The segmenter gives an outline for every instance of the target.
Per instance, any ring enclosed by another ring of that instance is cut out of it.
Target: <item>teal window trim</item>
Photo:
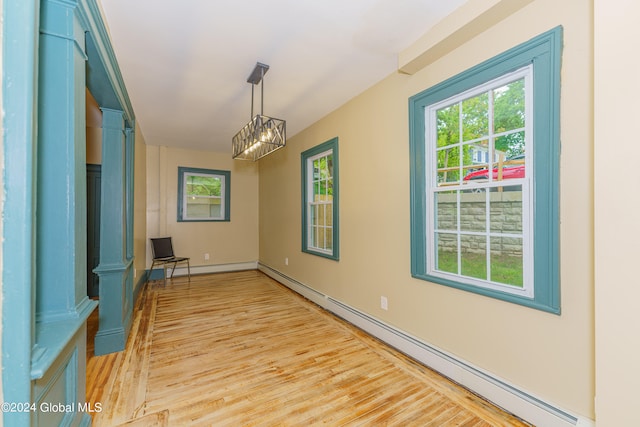
[[[178,201],[177,222],[230,222],[230,171],[205,169],[200,168],[178,167]],[[190,219],[186,217],[186,206],[184,206],[184,198],[185,176],[190,173],[193,174],[201,174],[222,177],[224,182],[222,198],[224,205],[222,216],[222,218]]]
[[[410,166],[410,189],[411,275],[416,278],[468,291],[560,315],[559,238],[559,168],[560,146],[560,76],[562,45],[562,27],[557,27],[413,96],[409,100]],[[533,118],[534,194],[533,245],[534,294],[532,298],[516,295],[437,277],[427,274],[427,224],[431,219],[427,210],[426,169],[425,110],[427,106],[451,97],[530,64],[533,64],[533,97],[534,101]]]
[[[308,253],[333,260],[339,260],[339,165],[339,149],[338,136],[307,150],[301,153],[301,161],[302,215],[302,252]],[[308,160],[317,155],[331,150],[333,157],[333,182],[332,215],[333,220],[332,231],[332,238],[333,246],[330,254],[316,250],[309,246],[308,222],[309,214],[307,199],[308,195],[308,176],[310,172],[308,166]]]

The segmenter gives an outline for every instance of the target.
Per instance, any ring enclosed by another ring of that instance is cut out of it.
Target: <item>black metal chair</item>
[[[173,264],[172,268],[171,279],[173,276],[177,264],[185,262],[187,263],[189,281],[190,279],[190,266],[189,262],[190,258],[186,257],[179,257],[175,256],[173,249],[171,237],[165,237],[161,238],[151,238],[153,259],[152,264],[147,280],[147,283],[155,265],[163,265],[164,275],[164,284],[166,287],[167,270],[167,266]]]

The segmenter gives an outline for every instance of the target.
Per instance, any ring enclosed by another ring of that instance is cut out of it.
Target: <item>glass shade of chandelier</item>
[[[255,161],[285,146],[286,142],[286,121],[263,115],[264,97],[264,76],[269,66],[258,62],[256,66],[247,80],[247,82],[252,84],[251,117],[249,121],[232,139],[232,155],[233,159],[246,160],[251,160]],[[261,109],[260,114],[253,115],[254,105],[254,88],[259,83],[261,87]]]

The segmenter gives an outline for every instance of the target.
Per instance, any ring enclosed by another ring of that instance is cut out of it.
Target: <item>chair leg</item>
[[[163,273],[164,271],[163,278],[164,278],[163,283],[163,285],[166,289],[167,272],[167,263],[164,263],[163,266]]]
[[[177,262],[174,262],[173,265],[172,269],[172,273],[170,277],[172,279],[176,268]]]
[[[190,282],[190,263],[188,259],[187,258],[188,272],[188,279]]]

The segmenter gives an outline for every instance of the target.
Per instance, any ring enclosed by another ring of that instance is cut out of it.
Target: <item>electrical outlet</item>
[[[288,266],[289,260],[288,262],[288,257],[286,257],[284,263],[285,261],[285,266]]]
[[[388,310],[388,300],[386,296],[381,296],[380,299],[380,305],[383,310]]]
[[[210,255],[209,253],[205,253],[204,256],[204,260],[206,261],[210,259]]]

